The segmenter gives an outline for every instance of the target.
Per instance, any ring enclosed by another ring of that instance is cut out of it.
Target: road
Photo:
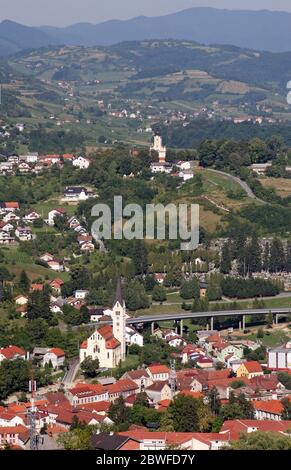
[[[79,368],[79,358],[72,360],[69,366],[69,369],[66,373],[63,379],[62,383],[63,383],[65,388],[69,388],[73,383],[76,375]]]
[[[291,308],[277,308],[271,309],[265,308],[263,309],[256,309],[234,310],[213,311],[203,312],[190,312],[190,311],[179,313],[160,314],[140,316],[141,317],[133,317],[126,320],[127,324],[142,324],[163,321],[171,321],[187,319],[198,318],[212,318],[226,316],[235,317],[239,317],[245,315],[260,315],[264,316],[269,314],[278,315],[287,315],[291,314]],[[109,321],[105,321],[107,322],[89,323],[88,326],[95,326],[95,327],[99,324],[105,324],[112,323]]]
[[[254,193],[248,184],[240,178],[228,173],[222,171],[209,168],[207,168],[207,170],[220,175],[227,177],[235,182],[241,186],[241,187],[247,195],[249,197],[256,200],[261,203],[266,204],[266,202],[258,198]]]

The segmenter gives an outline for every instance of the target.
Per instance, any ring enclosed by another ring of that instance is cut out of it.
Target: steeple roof
[[[124,301],[122,292],[121,281],[120,277],[118,277],[116,290],[114,304],[115,306],[116,302],[119,302],[121,306],[124,304]]]

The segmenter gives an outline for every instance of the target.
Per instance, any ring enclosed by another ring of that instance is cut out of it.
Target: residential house
[[[158,380],[160,381],[156,381],[150,385],[145,389],[145,391],[147,395],[150,399],[152,402],[157,403],[163,400],[172,400],[173,396],[172,397],[172,392],[170,387],[168,381],[164,381]]]
[[[157,365],[152,365],[148,366],[146,370],[150,377],[154,382],[157,381],[168,381],[169,379],[170,370],[167,366],[160,364],[155,364]]]
[[[122,379],[129,379],[134,382],[139,387],[139,391],[143,391],[146,388],[153,383],[153,382],[148,373],[146,369],[136,369],[138,370],[127,371],[124,375],[123,373]]]
[[[48,267],[53,270],[59,272],[61,272],[65,270],[64,265],[62,260],[56,259],[54,257],[54,259],[47,262]]]
[[[249,379],[254,378],[252,377],[263,375],[263,371],[261,365],[256,361],[246,361],[239,366],[236,373],[237,377],[246,377]]]
[[[89,168],[90,164],[90,159],[89,159],[85,157],[79,156],[80,157],[75,157],[72,162],[73,166],[78,167],[80,169],[85,169]]]
[[[25,435],[24,434],[28,435],[29,432],[27,427],[21,426],[6,426],[4,427],[0,427],[0,447],[3,448],[7,445],[12,446],[23,447],[21,439],[21,435]]]
[[[88,190],[84,187],[67,187],[64,195],[67,200],[78,201],[83,201],[88,199],[89,198],[89,194]]]
[[[53,290],[55,292],[59,295],[61,294],[61,287],[63,286],[64,282],[62,279],[57,278],[50,282],[50,286]]]
[[[22,241],[30,241],[33,239],[33,235],[32,231],[30,227],[17,227],[15,231],[15,234],[17,238]]]
[[[113,402],[118,398],[121,396],[125,399],[130,396],[136,394],[139,390],[138,386],[135,382],[130,379],[121,379],[116,382],[112,384],[106,385],[104,385],[104,390],[105,388],[108,393],[109,401]]]
[[[43,366],[45,366],[45,364],[49,364],[51,363],[54,369],[57,369],[63,366],[64,366],[65,358],[65,353],[62,349],[58,348],[50,348],[43,357],[42,364],[43,362]]]
[[[74,295],[76,299],[80,299],[82,300],[86,299],[87,295],[88,297],[89,292],[90,291],[86,290],[79,289],[75,291]]]
[[[280,400],[269,400],[267,401],[252,401],[252,404],[254,408],[255,412],[255,418],[258,420],[266,420],[281,421],[284,408]]]
[[[26,174],[31,172],[31,168],[29,164],[25,162],[22,162],[18,164],[18,168],[17,168],[20,173],[22,174]]]
[[[127,345],[131,345],[135,344],[141,347],[143,347],[143,335],[140,334],[136,329],[131,326],[126,326],[125,336],[125,340]]]
[[[62,208],[57,208],[52,210],[48,213],[48,217],[47,222],[49,226],[54,226],[54,220],[56,216],[59,216],[64,217],[65,213],[65,210]]]
[[[26,358],[26,353],[23,349],[13,345],[10,345],[7,347],[0,348],[0,363],[4,360],[12,360],[21,359],[25,360]]]
[[[140,450],[140,444],[137,440],[127,436],[123,436],[116,434],[102,432],[98,432],[93,435],[91,441],[91,445],[94,450],[103,451],[124,451]]]
[[[34,221],[39,219],[40,218],[40,214],[35,211],[29,211],[23,218],[23,220],[27,223],[29,223],[34,222]]]
[[[24,295],[20,294],[15,298],[15,301],[16,305],[23,306],[21,305],[26,305],[28,302],[28,297]]]

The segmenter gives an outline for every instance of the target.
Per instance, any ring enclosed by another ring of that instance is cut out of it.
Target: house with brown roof
[[[135,382],[129,379],[121,379],[116,382],[112,384],[106,385],[105,384],[104,389],[108,392],[109,400],[109,401],[113,402],[121,396],[125,399],[130,396],[135,395],[139,391],[138,387]]]
[[[172,397],[172,392],[170,387],[168,381],[156,381],[153,383],[145,389],[145,392],[151,401],[155,403],[158,403],[164,400],[172,400],[173,396]]]
[[[254,408],[255,412],[255,418],[258,420],[268,420],[281,421],[282,419],[282,415],[284,408],[280,400],[268,400],[266,401],[252,401],[252,404]]]
[[[155,364],[148,366],[146,370],[148,374],[153,381],[165,381],[169,380],[170,369],[165,365],[159,364]]]
[[[237,377],[246,377],[250,379],[257,376],[263,375],[263,371],[261,366],[259,362],[257,361],[246,361],[240,365],[236,372]]]
[[[137,370],[127,371],[124,375],[123,373],[122,379],[129,379],[133,381],[138,387],[140,391],[152,384],[153,382],[148,373],[146,369],[135,369]]]
[[[4,360],[12,360],[21,359],[25,360],[26,358],[26,353],[23,349],[13,345],[10,345],[7,347],[0,348],[0,363]]]
[[[60,368],[60,367],[64,366],[65,358],[65,352],[60,348],[55,347],[55,348],[48,349],[46,353],[43,357],[42,362],[43,366],[44,366],[51,363],[53,368],[56,369]]]

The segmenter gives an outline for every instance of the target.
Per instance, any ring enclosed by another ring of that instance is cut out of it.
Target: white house
[[[26,161],[28,163],[37,163],[39,155],[37,152],[32,152],[25,155],[20,155],[19,159],[22,161]]]
[[[90,165],[90,160],[87,158],[80,156],[75,158],[74,158],[73,162],[73,166],[77,167],[81,169],[87,169]]]
[[[65,354],[63,350],[59,348],[51,348],[44,354],[42,362],[43,366],[45,366],[45,364],[49,364],[51,362],[52,365],[54,369],[55,369],[59,368],[63,366],[65,361]]]
[[[125,339],[127,344],[130,345],[136,344],[137,345],[141,347],[143,347],[143,336],[139,333],[132,327],[126,326]]]
[[[76,290],[74,295],[76,299],[82,299],[82,300],[86,298],[89,292],[88,290],[84,290],[78,289],[80,290]]]
[[[36,211],[32,211],[28,213],[22,218],[28,223],[33,222],[38,219],[40,218],[40,213],[39,215]]]
[[[57,215],[63,217],[65,214],[65,210],[62,208],[58,208],[51,210],[48,214],[48,219],[47,221],[48,225],[53,226],[54,226],[54,220]]]
[[[183,179],[184,183],[185,182],[189,180],[194,178],[194,174],[192,170],[181,170],[179,173],[179,177]]]
[[[160,364],[156,364],[158,365],[153,365],[149,366],[146,370],[153,381],[168,381],[169,379],[170,370],[167,366]]]
[[[89,194],[86,188],[82,187],[67,187],[64,194],[65,198],[65,199],[75,201],[84,201],[88,199],[89,198]]]
[[[33,239],[33,235],[32,231],[30,227],[17,227],[15,231],[15,234],[17,238],[22,241],[29,241]]]
[[[153,173],[165,173],[170,174],[172,171],[172,165],[169,164],[165,162],[152,162],[150,166],[152,174]]]

